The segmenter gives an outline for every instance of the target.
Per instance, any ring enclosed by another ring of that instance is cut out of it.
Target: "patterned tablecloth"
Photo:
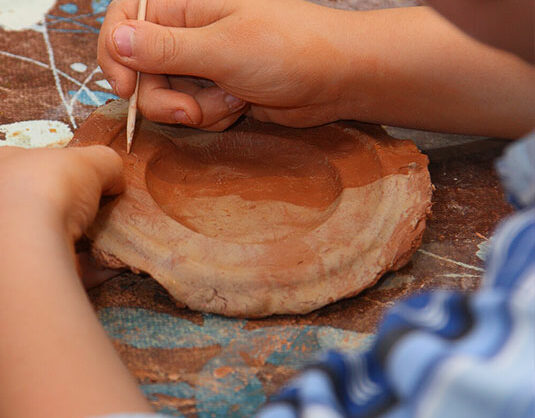
[[[397,273],[388,275],[374,287],[354,298],[337,303],[305,316],[274,317],[263,320],[236,320],[178,309],[164,290],[150,278],[131,274],[124,274],[91,291],[90,297],[103,324],[128,367],[137,378],[147,396],[159,411],[186,416],[248,416],[291,375],[319,351],[334,347],[346,350],[363,349],[369,344],[382,313],[398,299],[421,289],[442,288],[472,290],[478,286],[487,240],[495,224],[511,210],[504,202],[491,164],[507,142],[389,129],[395,136],[416,138],[416,143],[431,157],[430,171],[435,187],[433,213],[421,247],[407,266]],[[0,0],[0,140],[9,135],[11,123],[23,122],[16,127],[30,136],[51,120],[61,121],[61,130],[74,130],[95,107],[114,97],[96,62],[96,45],[99,29],[109,0]],[[402,5],[400,0],[319,0],[320,3],[351,8],[365,8]],[[405,0],[404,5],[420,3]]]

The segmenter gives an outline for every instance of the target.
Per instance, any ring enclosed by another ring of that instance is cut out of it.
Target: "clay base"
[[[126,102],[119,101],[110,103],[94,112],[77,132],[71,146],[106,144],[117,150],[125,161],[126,193],[104,205],[88,234],[102,261],[112,260],[115,267],[122,263],[134,269],[148,272],[178,300],[193,309],[229,315],[254,317],[287,313],[305,313],[340,299],[351,296],[374,284],[383,273],[399,268],[407,262],[420,242],[430,210],[432,188],[425,158],[411,142],[391,139],[378,127],[360,124],[339,123],[311,129],[290,129],[246,119],[224,133],[208,133],[196,130],[138,121],[133,150],[129,156],[125,152]]]

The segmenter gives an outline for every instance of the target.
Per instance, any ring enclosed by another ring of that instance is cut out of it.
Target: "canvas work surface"
[[[429,170],[434,187],[432,215],[428,222],[422,245],[404,268],[381,279],[376,285],[357,296],[331,305],[303,316],[277,316],[259,320],[232,319],[180,309],[162,287],[146,276],[126,273],[90,291],[90,297],[101,321],[125,363],[138,380],[144,392],[158,410],[180,416],[249,416],[286,380],[319,351],[329,349],[358,350],[368,347],[383,312],[397,300],[418,291],[438,288],[474,290],[480,282],[485,251],[494,226],[510,212],[493,170],[493,161],[507,145],[507,141],[448,136],[387,128],[390,135],[413,138],[430,160]],[[96,41],[109,0],[35,0],[12,2],[11,16],[0,13],[0,143],[22,133],[30,144],[36,141],[36,135],[48,135],[50,143],[68,138],[96,107],[115,97],[96,63]],[[324,0],[320,3],[344,7],[364,8],[419,3],[412,1]],[[30,14],[26,3],[32,4]]]

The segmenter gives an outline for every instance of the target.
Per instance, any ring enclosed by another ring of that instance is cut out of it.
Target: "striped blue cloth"
[[[467,418],[486,417],[535,418],[535,134],[510,146],[496,166],[511,202],[522,210],[503,222],[494,235],[483,282],[479,290],[469,295],[446,291],[438,291],[414,296],[398,304],[387,313],[378,331],[376,340],[370,351],[350,355],[332,351],[323,355],[319,362],[309,367],[259,411],[257,418],[330,417],[398,417]]]

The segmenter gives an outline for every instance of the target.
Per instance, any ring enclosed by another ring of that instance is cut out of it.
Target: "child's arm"
[[[150,3],[146,23],[126,19],[135,19],[137,0],[117,0],[111,4],[99,38],[99,63],[120,97],[128,97],[135,87],[135,70],[152,74],[143,76],[140,91],[139,108],[150,119],[173,123],[176,110],[184,110],[193,122],[185,124],[211,129],[221,129],[234,120],[236,109],[225,110],[224,94],[207,94],[182,79],[155,74],[194,75],[214,80],[222,90],[251,103],[251,114],[256,118],[293,126],[315,125],[343,118],[431,130],[504,137],[517,137],[530,130],[535,119],[535,69],[518,58],[475,41],[427,7],[403,8],[362,12],[335,10],[296,0],[196,0],[156,0]],[[497,27],[496,31],[507,31],[508,27]]]
[[[77,274],[74,259],[74,241],[90,223],[96,213],[101,192],[113,193],[119,191],[121,186],[121,160],[112,150],[104,147],[89,147],[76,149],[54,150],[23,150],[15,148],[0,148],[0,342],[0,417],[46,416],[55,417],[84,417],[123,411],[151,411],[149,406],[119,358],[98,321]]]

